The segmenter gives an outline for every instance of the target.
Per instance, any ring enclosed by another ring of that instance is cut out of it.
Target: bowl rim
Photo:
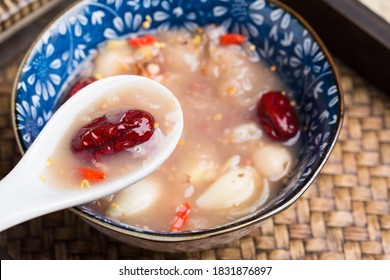
[[[301,183],[301,187],[294,191],[286,202],[276,207],[271,207],[270,210],[264,213],[250,215],[228,223],[210,228],[190,231],[172,232],[152,231],[134,227],[130,225],[131,229],[119,227],[103,221],[92,216],[75,207],[67,209],[88,222],[106,229],[129,236],[149,241],[168,243],[182,242],[205,239],[211,237],[216,237],[226,233],[230,233],[259,224],[268,219],[284,211],[297,201],[315,180],[328,160],[333,149],[338,139],[342,127],[344,116],[344,107],[343,92],[340,81],[340,75],[336,65],[330,53],[322,40],[316,32],[302,16],[292,8],[278,0],[265,0],[270,4],[282,9],[292,15],[309,33],[318,45],[328,62],[334,76],[336,86],[339,99],[339,103],[338,110],[339,114],[333,130],[330,136],[331,141],[326,148],[316,170]],[[13,85],[11,97],[11,114],[13,130],[18,147],[22,155],[25,153],[20,137],[18,133],[16,118],[16,99],[18,82],[20,79],[23,67],[32,52],[34,47],[45,32],[49,30],[53,23],[59,19],[66,13],[82,2],[76,1],[68,6],[59,14],[49,22],[32,43],[24,56],[19,66]]]

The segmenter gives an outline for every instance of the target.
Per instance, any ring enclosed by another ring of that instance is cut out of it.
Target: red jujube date
[[[115,111],[100,117],[83,126],[77,133],[72,142],[73,149],[77,152],[89,151],[96,157],[97,154],[111,154],[125,150],[148,141],[153,134],[155,121],[152,115],[146,111],[138,110],[130,110],[126,111]]]
[[[299,128],[298,119],[296,114],[290,103],[289,99],[281,92],[269,92],[264,94],[263,94],[257,105],[257,112],[259,121],[266,135],[275,140],[280,141],[286,141],[293,137],[297,134]]]

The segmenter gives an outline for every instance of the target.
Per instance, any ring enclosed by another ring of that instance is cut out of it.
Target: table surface
[[[271,219],[245,237],[217,248],[203,251],[180,253],[166,253],[150,251],[124,244],[102,234],[87,224],[69,210],[59,211],[24,223],[0,233],[0,245],[13,259],[390,259],[390,92],[385,93],[378,90],[342,63],[342,58],[338,58],[336,62],[339,69],[345,104],[345,116],[342,131],[330,158],[318,177],[306,193],[290,208]],[[4,177],[18,161],[21,156],[16,143],[11,121],[11,93],[14,80],[25,49],[18,52],[7,65],[0,67],[0,178]]]

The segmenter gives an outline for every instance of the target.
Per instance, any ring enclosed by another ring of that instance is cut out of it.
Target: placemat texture
[[[390,92],[384,93],[379,91],[338,61],[346,109],[343,128],[339,139],[329,160],[319,176],[306,193],[289,209],[273,218],[247,236],[219,248],[196,252],[174,254],[148,251],[118,242],[98,232],[68,210],[61,211],[32,220],[0,233],[0,244],[14,259],[279,259],[390,259],[390,207],[389,203],[390,185]],[[10,114],[11,92],[12,85],[20,60],[0,71],[0,178],[6,175],[21,157],[15,141]]]
[[[3,41],[26,25],[30,23],[35,19],[40,16],[55,5],[64,0],[0,0],[0,42]]]

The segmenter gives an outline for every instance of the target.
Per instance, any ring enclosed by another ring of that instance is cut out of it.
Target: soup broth
[[[276,141],[266,135],[258,120],[257,105],[262,96],[268,91],[280,91],[285,96],[291,96],[291,91],[275,72],[275,67],[265,64],[258,58],[254,46],[247,42],[222,41],[227,32],[221,27],[208,27],[193,33],[183,30],[167,31],[141,37],[110,41],[99,48],[89,75],[98,78],[121,74],[135,74],[149,77],[160,82],[171,90],[180,101],[184,114],[184,131],[177,147],[171,156],[160,168],[143,180],[114,195],[92,203],[88,206],[115,220],[138,227],[159,231],[195,230],[221,225],[254,212],[274,193],[282,188],[289,173],[296,163],[299,143],[299,132],[287,141]],[[158,114],[164,107],[160,106],[153,114]]]

